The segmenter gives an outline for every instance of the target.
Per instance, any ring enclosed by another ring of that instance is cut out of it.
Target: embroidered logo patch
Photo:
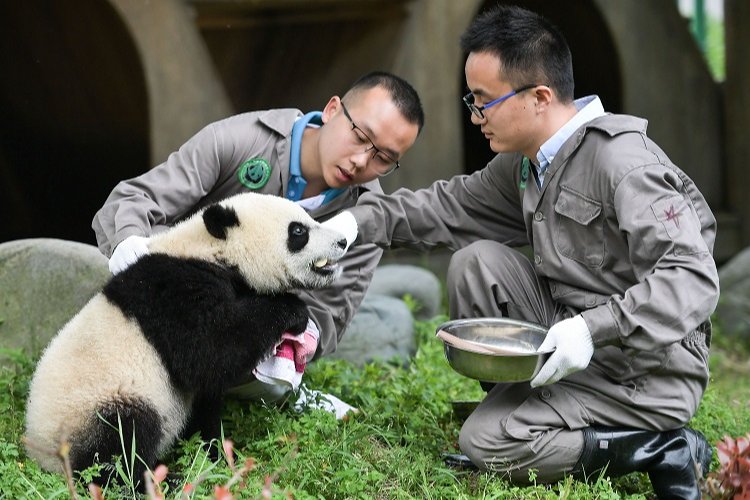
[[[266,185],[270,178],[271,172],[271,168],[268,162],[262,158],[253,158],[244,162],[238,169],[238,176],[240,183],[249,189],[254,190],[260,189]]]
[[[680,222],[679,218],[682,214],[680,212],[676,212],[673,205],[670,205],[669,210],[663,210],[667,221],[671,221],[675,224],[676,228],[680,228]]]

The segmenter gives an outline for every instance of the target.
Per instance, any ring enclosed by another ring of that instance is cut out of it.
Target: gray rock
[[[55,239],[40,238],[16,240],[0,244],[0,347],[22,350],[31,355],[38,355],[58,330],[83,307],[88,300],[100,290],[110,276],[106,258],[93,246],[77,242]]]
[[[422,320],[431,318],[438,314],[440,310],[442,297],[442,288],[439,280],[435,274],[428,270],[417,266],[395,264],[379,266],[376,270],[368,290],[368,294],[388,296],[401,299],[408,294],[416,301],[418,307],[414,314],[416,318]]]
[[[725,336],[741,339],[750,344],[750,246],[737,254],[719,270],[719,275],[721,294],[716,314],[721,331]]]
[[[345,359],[359,366],[374,360],[388,361],[397,358],[406,363],[416,353],[416,341],[414,331],[414,320],[411,313],[406,305],[402,300],[387,296],[368,293],[365,298],[338,346],[337,351],[327,357],[338,359]]]

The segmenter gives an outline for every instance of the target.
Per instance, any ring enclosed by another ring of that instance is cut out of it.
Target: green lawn
[[[229,487],[236,498],[260,498],[265,486],[274,498],[388,498],[582,498],[649,498],[649,483],[644,475],[635,474],[616,480],[601,479],[597,484],[587,485],[568,479],[552,486],[512,487],[500,475],[453,471],[441,463],[440,452],[455,451],[460,422],[452,415],[451,401],[481,398],[482,393],[477,383],[453,373],[442,355],[442,345],[434,336],[435,328],[445,317],[431,322],[418,323],[419,351],[407,368],[398,363],[373,363],[359,370],[342,361],[322,360],[308,368],[307,385],[336,395],[360,408],[363,412],[342,422],[321,411],[310,411],[300,415],[289,408],[265,408],[231,400],[224,415],[225,436],[234,442],[239,464],[252,457],[254,465],[243,483],[235,482]],[[0,371],[0,382],[6,389],[0,392],[0,498],[69,498],[64,477],[42,472],[35,463],[26,458],[21,444],[25,399],[34,361],[18,356],[14,365]],[[712,382],[692,426],[702,431],[712,443],[726,434],[737,437],[750,431],[750,367],[745,356],[734,354],[737,350],[718,346],[716,341],[711,360]],[[233,473],[224,459],[212,464],[194,438],[179,445],[164,461],[178,475],[171,488],[164,486],[166,498],[181,498],[183,486],[201,476],[193,498],[213,498],[215,486],[227,484]],[[132,496],[127,487],[110,486],[105,492],[106,499]],[[84,481],[76,485],[80,497],[89,497]]]

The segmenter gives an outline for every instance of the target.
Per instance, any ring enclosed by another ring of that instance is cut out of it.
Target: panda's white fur
[[[178,436],[187,420],[192,398],[189,393],[182,393],[174,388],[155,348],[145,340],[136,320],[126,318],[118,308],[111,305],[102,294],[97,294],[61,331],[51,342],[36,367],[28,401],[26,417],[26,438],[29,442],[28,454],[47,470],[62,472],[62,463],[57,455],[61,442],[73,439],[91,423],[90,418],[96,415],[100,399],[118,395],[136,394],[153,403],[166,425],[156,453],[160,456]]]
[[[209,207],[148,241],[151,253],[115,277],[55,336],[40,358],[31,383],[26,416],[27,453],[50,471],[62,471],[57,453],[63,440],[69,442],[74,471],[93,464],[95,452],[103,462],[122,452],[117,435],[101,418],[115,424],[121,415],[125,439],[135,429],[137,451],[150,468],[186,429],[216,432],[222,394],[232,382],[270,352],[284,331],[301,332],[308,317],[303,303],[289,291],[296,288],[315,288],[329,285],[340,272],[338,262],[347,246],[343,235],[319,225],[298,205],[277,196],[243,193]]]
[[[301,285],[306,288],[317,288],[328,285],[332,281],[328,275],[310,272],[315,263],[324,258],[335,262],[342,256],[343,250],[339,244],[344,236],[320,226],[298,205],[283,198],[270,195],[250,194],[250,196],[240,195],[225,200],[221,205],[231,205],[242,223],[251,225],[242,234],[223,240],[209,234],[203,223],[181,224],[164,233],[155,235],[150,239],[149,248],[152,252],[163,252],[176,257],[188,257],[211,261],[226,261],[239,267],[239,271],[253,288],[261,292],[273,292],[284,291]],[[290,253],[287,247],[287,238],[279,238],[278,229],[286,230],[291,220],[298,220],[313,228],[304,253]],[[252,234],[252,242],[240,236],[249,236],[248,231]]]

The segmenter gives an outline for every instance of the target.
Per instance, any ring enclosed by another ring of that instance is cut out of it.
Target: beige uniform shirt
[[[246,191],[285,196],[289,179],[291,133],[294,121],[303,114],[297,109],[280,109],[240,114],[208,125],[168,157],[166,161],[140,176],[120,182],[94,217],[92,224],[100,250],[110,257],[114,247],[130,235],[146,236],[163,230],[208,204]],[[382,253],[380,249],[372,245],[359,245],[351,248],[342,262],[344,272],[334,285],[325,289],[300,293],[321,333],[317,356],[333,352],[363,297]],[[342,209],[354,205],[360,194],[368,191],[383,192],[376,179],[364,185],[352,187],[328,203],[310,212],[315,219],[325,219]],[[257,158],[267,160],[272,174],[265,185],[251,190],[240,182],[239,174],[244,162]]]

